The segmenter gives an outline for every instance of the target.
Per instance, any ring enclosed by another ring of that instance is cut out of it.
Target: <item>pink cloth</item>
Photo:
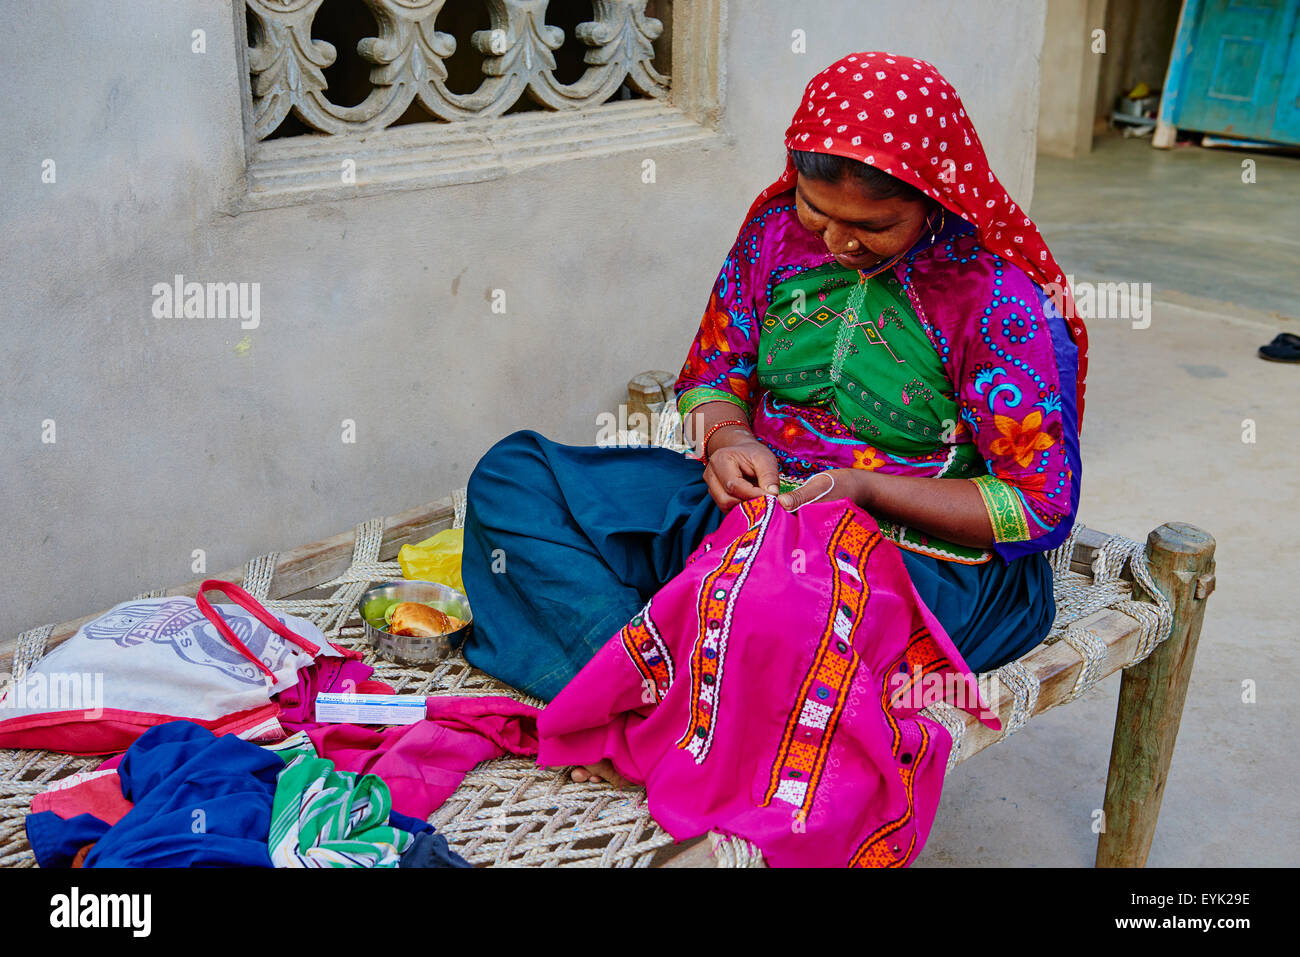
[[[327,691],[365,694],[394,693],[390,685],[369,679],[374,669],[358,660],[320,659],[312,668],[301,671],[298,686],[278,696],[281,724],[289,733],[305,729],[320,756],[333,760],[338,771],[378,774],[389,787],[395,811],[424,820],[458,787],[466,772],[484,760],[510,754],[535,755],[537,748],[535,721],[538,710],[505,697],[460,698],[435,696],[427,699],[426,720],[413,725],[380,729],[357,725],[314,722],[315,695]]]
[[[134,805],[123,796],[119,777],[115,769],[102,768],[92,771],[82,772],[58,781],[47,790],[33,797],[30,813],[51,811],[65,820],[81,814],[90,814],[111,826],[121,819]],[[120,761],[120,755],[114,762],[114,768]]]
[[[280,707],[279,722],[288,734],[323,726],[313,720],[316,695],[323,692],[367,694],[393,694],[393,688],[385,683],[370,679],[374,669],[360,660],[360,652],[338,648],[347,658],[319,658],[313,665],[300,671],[297,685],[277,696],[276,701]]]
[[[379,731],[353,725],[318,725],[307,732],[319,755],[334,761],[337,770],[380,775],[390,789],[394,810],[424,820],[457,788],[467,772],[482,761],[510,754],[533,755],[537,753],[536,720],[538,709],[504,696],[470,698],[429,697],[426,721]]]
[[[937,807],[951,741],[943,727],[916,712],[941,696],[997,728],[962,657],[916,594],[894,544],[881,536],[872,517],[846,500],[810,503],[791,514],[769,496],[737,505],[689,558],[686,567],[607,643],[541,715],[539,764],[584,765],[609,757],[620,774],[647,786],[650,813],[679,841],[714,830],[742,836],[757,844],[773,866],[906,866],[920,853]]]

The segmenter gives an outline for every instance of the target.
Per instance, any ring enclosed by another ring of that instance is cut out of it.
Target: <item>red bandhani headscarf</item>
[[[1077,404],[1078,422],[1082,423],[1088,347],[1086,329],[1075,312],[1065,277],[1035,225],[1012,199],[990,169],[979,138],[955,90],[931,64],[911,57],[878,51],[851,54],[832,64],[809,81],[801,104],[786,133],[786,149],[839,155],[861,161],[913,186],[976,227],[981,245],[1022,269],[1044,289],[1064,315],[1078,353]],[[797,174],[789,156],[784,174],[754,200],[747,221],[767,199],[794,188]]]

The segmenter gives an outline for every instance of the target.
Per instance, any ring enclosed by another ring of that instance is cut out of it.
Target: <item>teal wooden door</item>
[[[1289,54],[1283,75],[1272,132],[1268,139],[1283,143],[1300,144],[1300,13],[1292,17],[1294,25],[1291,33]]]
[[[1300,143],[1300,46],[1297,42],[1297,22],[1300,17],[1300,0],[1188,0],[1177,42],[1184,48],[1175,51],[1175,60],[1182,63],[1174,92],[1177,108],[1173,122],[1180,128],[1221,134],[1238,138]]]

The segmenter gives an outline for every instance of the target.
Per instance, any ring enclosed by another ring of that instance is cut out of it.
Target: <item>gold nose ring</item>
[[[857,241],[852,239],[847,242],[846,247],[851,250],[856,249],[859,245]]]

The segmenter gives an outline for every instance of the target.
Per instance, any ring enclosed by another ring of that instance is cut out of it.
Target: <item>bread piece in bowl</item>
[[[456,630],[463,626],[464,622],[428,605],[416,602],[404,602],[397,605],[392,609],[389,633],[398,636],[421,637],[437,637]]]

